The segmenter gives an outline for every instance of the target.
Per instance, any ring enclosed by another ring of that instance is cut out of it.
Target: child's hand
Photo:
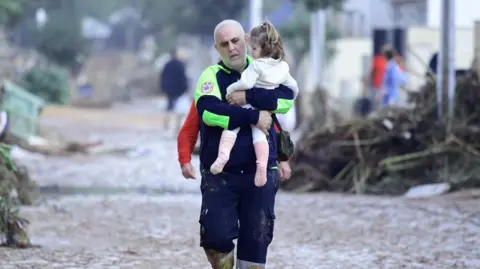
[[[257,123],[256,126],[259,129],[265,134],[267,135],[270,129],[270,127],[272,123],[272,117],[270,112],[268,111],[260,111],[259,114],[259,118]]]

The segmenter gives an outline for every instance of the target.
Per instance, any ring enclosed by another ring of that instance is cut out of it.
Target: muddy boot
[[[206,256],[212,267],[212,269],[233,269],[234,263],[234,253],[233,249],[230,253],[220,253],[210,249],[205,249]]]

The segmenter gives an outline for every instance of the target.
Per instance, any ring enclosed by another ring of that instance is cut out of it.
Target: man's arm
[[[177,139],[178,155],[178,159],[180,163],[180,167],[182,167],[186,164],[191,162],[191,155],[193,151],[198,138],[199,128],[200,128],[199,123],[200,125],[194,101],[192,104],[190,110],[184,123],[181,128]]]
[[[266,110],[271,111],[274,113],[282,114],[286,114],[294,104],[295,96],[294,91],[290,88],[284,85],[281,85],[273,90],[269,90],[261,88],[253,88],[250,90],[245,91],[246,95],[246,102],[250,104],[260,110]]]
[[[217,126],[226,129],[233,130],[233,129],[246,127],[257,124],[259,117],[259,110],[248,109],[235,106],[231,106],[226,103],[222,102],[221,92],[216,77],[216,71],[213,67],[209,67],[203,72],[198,81],[196,90],[195,99],[198,115],[205,124],[209,126]]]

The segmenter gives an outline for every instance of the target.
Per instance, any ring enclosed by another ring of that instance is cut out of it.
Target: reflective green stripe
[[[269,168],[273,170],[278,170],[278,167],[276,166],[274,167]]]
[[[209,67],[203,71],[197,83],[196,91],[195,96],[195,103],[197,103],[200,97],[205,96],[215,96],[221,100],[221,92],[217,82],[216,73],[222,69],[219,65],[215,65]]]
[[[197,82],[195,97],[195,105],[200,97],[206,95],[210,96],[214,96],[221,100],[222,98],[221,92],[217,80],[216,75],[220,70],[229,74],[232,72],[220,65],[212,65],[205,69],[200,76],[199,80]],[[211,91],[205,91],[205,85],[209,83],[213,83],[211,84],[213,88]],[[249,64],[253,61],[253,57],[247,56],[247,60]]]
[[[278,99],[277,102],[277,109],[272,113],[286,114],[290,109],[293,105],[294,104],[294,100],[282,99]]]
[[[219,115],[212,113],[206,110],[205,110],[202,115],[202,119],[205,124],[209,126],[218,126],[224,129],[228,129],[229,121],[229,116]]]

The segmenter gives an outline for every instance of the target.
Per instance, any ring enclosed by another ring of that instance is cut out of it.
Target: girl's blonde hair
[[[284,58],[285,54],[283,46],[283,42],[278,32],[275,28],[269,21],[265,21],[263,24],[252,29],[250,33],[250,41],[260,46],[261,50],[261,57],[268,57],[280,60]]]

